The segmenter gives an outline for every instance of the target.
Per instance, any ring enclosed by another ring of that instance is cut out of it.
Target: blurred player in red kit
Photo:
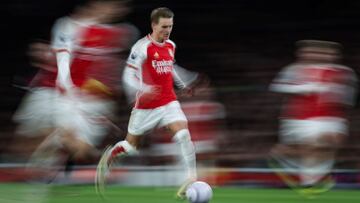
[[[356,89],[356,76],[352,69],[337,63],[341,56],[341,45],[335,42],[312,40],[303,40],[297,42],[296,62],[285,67],[278,75],[270,86],[270,90],[288,95],[283,107],[283,111],[280,121],[280,143],[273,149],[272,154],[273,158],[279,163],[287,168],[296,169],[300,183],[295,183],[288,180],[295,187],[300,188],[300,192],[311,195],[320,192],[325,191],[333,186],[333,182],[330,173],[335,161],[335,153],[338,147],[340,147],[348,133],[348,124],[346,112],[349,106],[353,105]]]
[[[121,75],[121,68],[125,61],[121,59],[121,53],[130,47],[131,43],[137,34],[137,30],[129,24],[110,24],[128,13],[127,1],[105,0],[90,0],[77,7],[69,17],[65,17],[58,19],[52,31],[53,35],[51,46],[44,44],[31,45],[33,64],[42,68],[32,82],[33,87],[29,99],[24,100],[24,104],[15,115],[15,120],[19,121],[19,131],[35,135],[34,129],[46,130],[48,136],[39,146],[33,154],[28,165],[36,170],[51,174],[56,171],[46,169],[56,166],[61,166],[68,157],[75,160],[85,161],[98,158],[100,154],[96,148],[101,142],[111,125],[115,104],[114,97],[119,94],[120,86],[118,79]]]
[[[103,182],[109,169],[109,167],[116,157],[138,153],[138,149],[142,135],[152,130],[157,127],[164,127],[168,129],[174,140],[180,148],[181,153],[187,172],[187,181],[179,190],[177,194],[179,198],[184,198],[186,185],[192,181],[197,179],[195,151],[187,124],[187,120],[181,108],[176,96],[173,85],[175,85],[182,89],[187,90],[188,85],[191,80],[184,80],[180,78],[175,69],[175,43],[169,39],[173,26],[173,20],[174,14],[169,8],[161,7],[153,10],[151,14],[151,23],[152,33],[137,41],[131,50],[123,76],[123,80],[124,86],[129,94],[135,95],[135,104],[130,117],[128,127],[128,133],[125,140],[118,142],[111,148],[104,152],[103,156],[98,166],[97,175],[97,179],[99,186]]]
[[[113,114],[115,106],[114,97],[119,94],[120,86],[117,81],[121,74],[121,68],[124,62],[121,58],[121,52],[128,48],[136,35],[135,30],[130,24],[112,24],[129,12],[129,7],[126,5],[127,1],[107,0],[89,0],[82,6],[77,8],[75,12],[68,17],[61,18],[54,24],[53,33],[52,47],[56,54],[58,70],[56,86],[60,93],[57,102],[56,123],[61,130],[62,137],[67,146],[68,150],[82,158],[89,156],[92,148],[101,142],[109,127],[108,123],[114,115]]]
[[[86,161],[98,158],[100,154],[96,147],[100,144],[111,125],[111,120],[113,116],[115,103],[114,98],[119,94],[120,86],[119,80],[124,62],[122,55],[131,45],[137,35],[137,31],[133,26],[124,23],[114,24],[129,12],[128,1],[114,0],[88,0],[77,6],[73,12],[67,17],[59,18],[53,27],[51,45],[44,43],[38,43],[31,46],[30,53],[33,65],[41,68],[31,84],[31,91],[15,115],[14,120],[20,123],[18,133],[32,135],[41,134],[45,131],[48,136],[37,148],[29,160],[28,168],[33,175],[32,180],[40,179],[49,181],[57,174],[59,167],[69,158],[75,160]],[[41,133],[35,132],[37,128]]]

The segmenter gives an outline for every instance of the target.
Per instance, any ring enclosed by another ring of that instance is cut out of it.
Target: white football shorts
[[[162,106],[152,109],[133,109],[130,118],[128,128],[128,132],[133,135],[142,135],[148,132],[156,127],[162,127],[174,122],[181,121],[187,121],[186,117],[183,112],[178,101],[174,101]]]
[[[320,118],[312,119],[301,120],[291,119],[285,119],[281,121],[280,128],[280,138],[282,143],[315,143],[317,139],[321,136],[332,133],[347,135],[348,133],[348,125],[346,119],[333,117],[318,117]]]
[[[110,100],[95,98],[94,97],[80,96],[73,97],[65,95],[59,95],[56,101],[55,119],[55,123],[56,127],[61,128],[69,129],[73,131],[76,138],[81,140],[93,146],[99,145],[108,131],[109,127],[107,119],[112,116],[112,114],[114,107],[114,102]]]
[[[40,132],[44,130],[54,128],[54,108],[55,110],[54,102],[56,98],[56,90],[53,88],[45,88],[34,88],[27,93],[14,115],[13,119],[18,125],[16,130],[18,134],[29,136],[34,136],[41,135]]]

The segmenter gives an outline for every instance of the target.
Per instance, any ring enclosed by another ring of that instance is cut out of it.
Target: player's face
[[[153,31],[152,36],[156,41],[161,42],[165,41],[165,40],[169,39],[173,26],[173,18],[160,18],[158,22],[159,23],[152,23],[152,27]]]

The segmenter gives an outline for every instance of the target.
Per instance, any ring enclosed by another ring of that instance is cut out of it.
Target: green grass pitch
[[[130,187],[114,186],[108,187],[105,201],[97,195],[92,185],[81,185],[67,186],[52,186],[48,194],[48,203],[136,203],[179,203],[183,202],[173,198],[177,188],[165,187]],[[300,195],[290,189],[263,189],[255,188],[251,189],[239,187],[213,187],[214,195],[211,203],[305,203],[360,203],[360,191],[356,190],[333,190],[320,195],[314,198],[307,198]],[[40,197],[40,192],[36,189],[40,186],[33,184],[29,185],[21,184],[0,184],[0,203],[25,202],[31,202],[26,196],[24,191],[31,191],[32,197]]]

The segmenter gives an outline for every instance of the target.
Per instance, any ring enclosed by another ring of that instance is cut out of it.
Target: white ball
[[[208,203],[211,199],[213,194],[212,189],[206,182],[201,181],[197,181],[188,186],[188,187],[186,191],[186,196],[190,203]]]

